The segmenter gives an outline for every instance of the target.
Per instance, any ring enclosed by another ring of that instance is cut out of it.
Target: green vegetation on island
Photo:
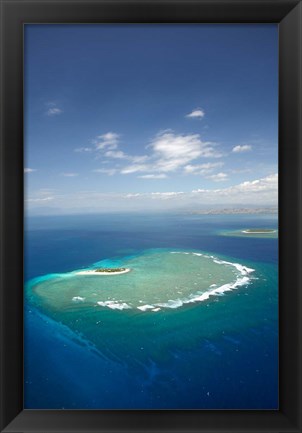
[[[95,269],[94,272],[105,273],[109,273],[124,272],[128,269],[125,268],[97,268],[99,269]]]

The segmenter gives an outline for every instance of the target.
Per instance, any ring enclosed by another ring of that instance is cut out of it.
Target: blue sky
[[[163,25],[100,24],[96,25],[25,25],[25,196],[27,208],[36,213],[68,213],[131,210],[210,208],[214,206],[277,205],[278,93],[278,26],[272,24],[230,25],[181,25],[177,24]]]

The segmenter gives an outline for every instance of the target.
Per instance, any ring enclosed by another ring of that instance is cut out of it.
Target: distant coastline
[[[226,208],[222,209],[213,209],[201,210],[191,211],[190,214],[197,215],[219,215],[223,214],[227,215],[238,214],[278,214],[278,208]]]

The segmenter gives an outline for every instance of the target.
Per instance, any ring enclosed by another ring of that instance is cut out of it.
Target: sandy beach
[[[264,231],[251,231],[243,230],[242,233],[249,234],[267,234],[276,233],[276,230]]]
[[[87,270],[79,271],[73,274],[76,275],[96,275],[100,276],[109,275],[115,275],[122,274],[130,272],[131,269],[130,268],[126,268],[126,269],[122,271],[112,272],[100,272],[93,270]]]

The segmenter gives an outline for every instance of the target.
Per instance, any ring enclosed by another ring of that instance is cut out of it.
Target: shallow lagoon
[[[123,266],[131,270],[127,274],[109,275],[82,274],[81,270],[67,273],[47,275],[30,282],[28,290],[33,302],[48,312],[53,311],[79,311],[86,307],[100,307],[120,310],[131,309],[156,312],[168,308],[178,308],[184,305],[207,300],[211,296],[218,296],[228,291],[234,290],[249,283],[254,270],[240,264],[222,260],[214,256],[198,252],[159,250],[147,250],[135,256],[125,257],[118,260],[105,260],[97,263],[90,269],[105,268],[117,268]]]

